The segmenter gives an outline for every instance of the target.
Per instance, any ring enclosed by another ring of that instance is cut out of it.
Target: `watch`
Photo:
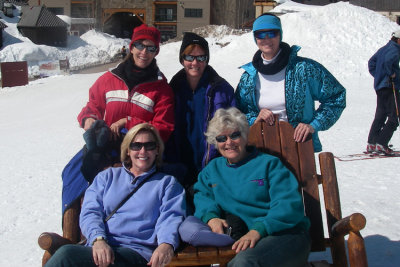
[[[96,237],[96,238],[93,242],[92,244],[93,246],[96,241],[100,241],[101,240],[106,241],[106,240],[103,236],[100,236]]]

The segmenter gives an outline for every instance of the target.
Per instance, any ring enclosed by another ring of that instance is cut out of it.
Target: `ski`
[[[352,161],[365,160],[383,158],[389,158],[400,157],[400,151],[394,151],[394,155],[387,155],[375,153],[371,153],[364,151],[366,152],[360,153],[351,154],[339,156],[334,156],[334,158],[340,161]]]

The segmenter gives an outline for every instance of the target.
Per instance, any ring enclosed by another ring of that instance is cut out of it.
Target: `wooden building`
[[[59,18],[53,13],[49,11],[46,7],[42,5],[43,6],[36,6],[26,9],[23,13],[20,20],[17,25],[17,28],[22,35],[28,38],[33,42],[37,44],[42,44],[52,46],[65,47],[67,44],[67,30],[69,25]]]
[[[226,25],[232,28],[242,28],[248,22],[253,20],[256,15],[256,11],[254,1],[242,0],[212,0],[211,17],[211,24],[220,25]]]
[[[255,18],[256,18],[262,14],[270,11],[274,8],[276,7],[277,3],[273,0],[256,0],[254,1],[255,11]]]

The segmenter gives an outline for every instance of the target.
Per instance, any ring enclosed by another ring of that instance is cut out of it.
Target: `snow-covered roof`
[[[0,29],[3,29],[7,27],[7,26],[4,22],[0,20]]]
[[[34,6],[29,8],[24,11],[19,22],[18,23],[18,27],[68,27],[68,24],[58,17],[44,6],[43,5],[41,6]]]

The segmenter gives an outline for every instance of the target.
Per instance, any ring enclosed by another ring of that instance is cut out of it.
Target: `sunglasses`
[[[157,146],[156,142],[143,142],[145,143],[139,142],[132,142],[131,144],[130,142],[129,148],[134,151],[140,151],[143,146],[146,151],[151,151],[156,149],[157,147]]]
[[[267,31],[260,31],[254,32],[254,37],[258,39],[264,39],[268,36],[269,40],[270,39],[274,38],[278,36],[279,30],[271,30]]]
[[[186,61],[192,62],[196,59],[199,62],[203,62],[207,61],[208,57],[207,55],[191,56],[193,55],[184,55],[183,58]]]
[[[216,140],[218,143],[222,143],[227,141],[228,137],[232,140],[236,140],[240,138],[241,137],[241,133],[240,131],[236,131],[231,134],[227,136],[226,135],[222,135],[216,136]]]
[[[155,53],[157,51],[157,47],[155,46],[147,46],[139,42],[135,42],[134,44],[133,42],[133,46],[140,51],[141,51],[146,48],[146,51],[151,53]]]

